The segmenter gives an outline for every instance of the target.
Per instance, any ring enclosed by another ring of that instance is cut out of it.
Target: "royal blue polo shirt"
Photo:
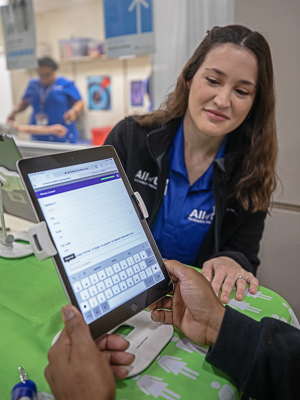
[[[68,130],[67,134],[64,137],[60,138],[54,135],[34,135],[33,139],[37,140],[75,143],[78,138],[78,132],[74,121],[69,124],[66,123],[63,118],[64,113],[71,108],[76,101],[81,100],[81,96],[73,82],[62,77],[58,77],[52,86],[48,87],[45,87],[38,78],[30,80],[27,88],[22,98],[27,100],[32,107],[33,111],[30,120],[30,124],[36,125],[36,115],[42,112],[48,116],[48,124],[46,125],[59,124],[64,125]]]
[[[198,180],[191,187],[188,177],[184,156],[184,145],[183,122],[182,121],[169,152],[169,181],[160,210],[151,228],[152,233],[160,251],[163,257],[167,259],[175,259],[189,265],[194,265],[201,246],[213,219],[215,206],[213,187],[213,166],[212,164]],[[225,139],[215,158],[222,158],[225,153],[227,140]]]

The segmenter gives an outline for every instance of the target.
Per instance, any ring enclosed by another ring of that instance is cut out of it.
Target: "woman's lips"
[[[230,119],[224,114],[217,111],[211,110],[206,109],[205,111],[209,117],[210,118],[216,121],[222,121]]]

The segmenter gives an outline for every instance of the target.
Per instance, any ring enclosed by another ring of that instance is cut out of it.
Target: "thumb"
[[[72,344],[84,344],[93,340],[91,336],[90,331],[86,323],[83,318],[82,314],[74,306],[70,305],[65,305],[67,306],[62,307],[61,312],[67,335],[70,337]]]
[[[176,278],[181,281],[182,281],[183,278],[188,274],[188,275],[192,273],[193,269],[183,264],[178,261],[172,260],[167,260],[166,262],[165,260],[165,265],[170,275]]]

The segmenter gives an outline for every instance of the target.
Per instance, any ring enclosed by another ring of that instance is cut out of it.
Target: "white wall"
[[[182,69],[206,34],[206,31],[216,25],[223,26],[234,22],[234,0],[154,0],[154,26],[155,42],[156,52],[152,55],[153,75],[153,100],[155,110],[166,98],[166,94],[173,90]]]
[[[244,24],[263,33],[270,44],[273,57],[276,81],[277,103],[277,121],[279,144],[279,154],[278,173],[282,182],[283,194],[280,186],[275,197],[277,203],[267,218],[266,225],[260,252],[261,264],[258,274],[261,284],[273,290],[286,298],[300,319],[300,297],[299,293],[300,279],[300,159],[300,117],[299,106],[300,80],[298,79],[300,62],[300,0],[235,0],[235,22]]]
[[[6,69],[6,59],[5,55],[0,53],[0,77],[1,85],[0,108],[0,124],[4,124],[6,121],[8,113],[10,112],[13,106],[12,88],[11,83],[11,76],[10,72]]]

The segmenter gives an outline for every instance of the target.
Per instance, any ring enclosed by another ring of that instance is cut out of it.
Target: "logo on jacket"
[[[136,173],[134,180],[134,181],[150,187],[154,189],[157,189],[157,181],[158,177],[157,176],[151,177],[149,172],[140,170]]]
[[[204,210],[200,210],[194,209],[190,214],[188,218],[188,220],[193,222],[207,224],[211,224],[215,214],[215,207],[213,207],[213,211],[212,213],[208,213]]]

